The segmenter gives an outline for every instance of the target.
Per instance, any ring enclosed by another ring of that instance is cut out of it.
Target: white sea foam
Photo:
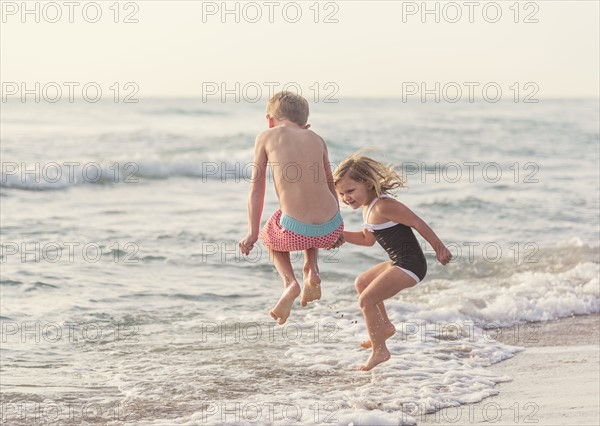
[[[552,272],[534,271],[516,272],[507,277],[499,278],[494,277],[454,280],[450,283],[439,280],[422,283],[428,289],[426,293],[411,292],[410,302],[411,310],[416,310],[426,321],[445,321],[468,320],[484,322],[491,322],[504,326],[527,321],[544,321],[569,316],[600,312],[599,264],[586,261],[562,272]]]

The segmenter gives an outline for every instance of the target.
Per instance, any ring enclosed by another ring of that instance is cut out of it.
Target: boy
[[[303,97],[286,91],[277,93],[270,99],[267,109],[268,129],[257,136],[255,144],[254,163],[248,203],[248,235],[238,244],[243,254],[248,255],[258,238],[265,193],[267,163],[270,164],[280,208],[267,221],[260,235],[272,258],[276,268],[283,280],[284,292],[276,305],[269,313],[280,325],[285,323],[289,315],[294,301],[302,292],[296,279],[290,260],[289,251],[304,250],[303,284],[301,306],[321,298],[320,280],[317,260],[318,248],[331,248],[343,233],[343,223],[332,177],[326,144],[322,138],[308,128],[307,122],[309,113],[308,103]]]

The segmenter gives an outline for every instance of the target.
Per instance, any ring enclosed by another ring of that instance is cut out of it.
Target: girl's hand
[[[246,236],[239,244],[240,251],[245,255],[249,255],[250,251],[253,249],[254,245],[258,239],[258,237],[250,234],[247,234]]]
[[[342,233],[336,242],[329,247],[325,249],[328,250],[334,249],[339,247],[345,243],[345,239],[343,233]]]
[[[452,258],[452,255],[450,251],[444,246],[443,246],[438,250],[436,250],[437,260],[443,265],[447,265],[445,264],[449,263]]]

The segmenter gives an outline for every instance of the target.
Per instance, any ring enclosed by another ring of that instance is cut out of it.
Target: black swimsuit
[[[419,283],[425,277],[427,270],[427,265],[426,260],[420,245],[413,232],[411,227],[391,221],[380,224],[371,224],[367,222],[371,211],[374,205],[380,198],[375,198],[369,206],[363,226],[369,231],[373,233],[378,243],[385,249],[393,263],[396,266],[405,272]]]

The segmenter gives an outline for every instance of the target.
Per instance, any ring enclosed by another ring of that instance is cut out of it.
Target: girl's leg
[[[284,324],[289,316],[294,301],[300,294],[300,287],[297,281],[291,264],[289,252],[282,252],[270,250],[270,254],[274,262],[276,268],[283,280],[284,285],[284,289],[283,293],[275,307],[270,312],[271,317],[279,322],[279,324]]]
[[[355,281],[355,287],[359,296],[360,296],[373,280],[386,270],[395,266],[390,261],[386,261],[379,264],[359,275]],[[376,305],[382,315],[384,334],[386,335],[386,339],[391,337],[395,334],[396,330],[394,326],[389,319],[383,302]],[[361,343],[361,347],[368,348],[372,347],[372,343],[370,339]]]
[[[321,286],[320,288],[321,280],[319,275],[318,262],[318,249],[309,249],[304,251],[305,262],[303,269],[303,276],[304,286],[302,291],[301,306],[306,306],[307,303],[321,298]]]
[[[372,344],[373,351],[366,364],[362,365],[359,370],[364,371],[368,371],[377,365],[388,360],[390,355],[385,342],[386,338],[384,328],[383,317],[380,310],[377,305],[385,300],[395,295],[402,290],[413,286],[416,284],[414,279],[398,268],[393,267],[386,270],[374,280],[371,283],[362,293],[359,298],[359,304],[362,311]]]
[[[383,329],[386,340],[390,338],[396,334],[396,329],[389,319],[383,302],[376,305],[382,318]],[[372,341],[369,339],[361,342],[360,346],[364,348],[372,348]]]

